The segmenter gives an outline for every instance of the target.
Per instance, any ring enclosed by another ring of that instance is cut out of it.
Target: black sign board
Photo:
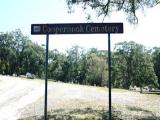
[[[37,35],[44,34],[44,35],[49,34],[97,34],[114,33],[123,33],[123,23],[76,23],[66,24],[62,23],[64,24],[32,24],[31,27],[31,34]]]

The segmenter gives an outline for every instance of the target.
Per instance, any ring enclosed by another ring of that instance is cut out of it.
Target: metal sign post
[[[47,95],[48,83],[48,50],[49,46],[48,48],[49,44],[49,34],[47,34],[46,37],[46,52],[45,65],[45,99],[44,112],[44,116],[45,120],[47,120],[47,97],[48,93]]]
[[[111,120],[112,116],[111,112],[111,89],[112,85],[111,78],[111,56],[110,39],[110,34],[124,33],[123,32],[123,23],[74,23],[66,24],[62,23],[64,24],[32,24],[31,27],[31,34],[36,35],[46,35],[46,53],[45,70],[45,99],[44,112],[44,116],[45,120],[47,120],[47,98],[48,80],[48,52],[49,38],[49,34],[106,34],[107,32],[108,36],[108,65],[109,73],[108,71],[109,77],[109,97],[109,120]]]
[[[112,105],[111,100],[111,89],[112,85],[111,76],[111,51],[110,38],[110,33],[108,33],[108,69],[109,69],[108,73],[109,79],[108,84],[109,82],[108,86],[109,84],[109,120],[113,119],[112,118],[112,111],[111,106],[112,108],[111,103]]]

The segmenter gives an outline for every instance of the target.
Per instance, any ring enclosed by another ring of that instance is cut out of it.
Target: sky
[[[0,32],[8,32],[12,31],[16,29],[21,29],[23,34],[29,36],[32,41],[40,45],[45,44],[46,39],[46,35],[31,35],[31,24],[36,24],[41,23],[39,24],[54,23],[87,23],[86,16],[80,7],[76,7],[74,13],[68,14],[68,8],[65,0],[0,0]],[[138,25],[132,25],[127,22],[126,17],[123,13],[114,13],[109,17],[105,18],[104,22],[124,22],[124,34],[111,34],[111,44],[113,49],[115,44],[119,42],[128,41],[134,41],[137,43],[142,44],[148,48],[156,47],[160,47],[160,15],[159,13],[160,9],[160,5],[150,9],[146,9],[144,14],[140,10],[138,13],[139,21]],[[71,46],[77,45],[86,48],[90,48],[94,47],[102,50],[106,50],[108,45],[107,44],[107,34],[100,34],[96,35],[92,34],[93,35],[49,35],[49,49],[57,49],[63,53],[66,49],[73,47]],[[94,22],[102,22],[101,18],[94,17],[92,20]]]

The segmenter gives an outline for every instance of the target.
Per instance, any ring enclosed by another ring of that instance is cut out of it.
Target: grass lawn
[[[107,119],[108,111],[108,89],[103,87],[97,87],[81,85],[67,84],[65,83],[49,82],[48,109],[48,114],[50,119],[57,120],[103,120]],[[156,94],[141,94],[138,92],[134,92],[122,89],[112,89],[112,110],[113,120],[160,120],[160,96]],[[43,98],[38,99],[34,104],[38,108],[43,108]],[[37,118],[38,119],[43,119],[43,111],[41,111],[42,115],[36,115],[32,114],[31,116],[33,116]],[[31,105],[27,106],[31,108],[33,104]],[[34,117],[30,117],[29,119],[33,118]]]
[[[107,120],[108,110],[108,89],[103,87],[88,86],[63,83],[59,82],[55,82],[49,81],[48,84],[48,114],[50,120]],[[0,116],[4,118],[15,116],[16,113],[18,113],[21,120],[34,120],[36,119],[43,120],[44,106],[44,81],[36,79],[28,79],[22,78],[24,79],[14,77],[0,76],[0,90],[1,94],[0,105]],[[112,89],[112,110],[113,120],[160,120],[160,95],[156,93],[150,94],[141,94],[138,92],[134,92],[122,89]]]

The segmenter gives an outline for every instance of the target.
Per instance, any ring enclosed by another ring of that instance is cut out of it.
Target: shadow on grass
[[[85,108],[87,109],[80,109],[68,110],[64,109],[52,110],[49,112],[48,113],[48,120],[107,120],[109,119],[108,115],[108,111],[103,109],[104,110],[94,110],[90,108]],[[127,106],[127,109],[126,114],[122,113],[124,111],[116,111],[116,109],[114,108],[112,108],[112,120],[160,120],[160,117],[156,117],[151,111],[145,110],[141,108]],[[21,120],[44,120],[44,116],[30,116],[30,117],[18,119]],[[136,112],[137,113],[142,113],[142,115],[140,114],[131,114]]]
[[[85,108],[87,109],[77,109],[69,111],[63,110],[61,110],[50,112],[48,116],[49,120],[106,120],[110,119],[108,117],[108,111],[104,110],[94,110],[90,108]],[[120,119],[117,117],[116,116],[116,115],[113,115],[112,118],[112,120],[122,120]],[[41,120],[45,119],[43,118],[43,116]]]
[[[160,92],[144,92],[141,94],[151,94],[156,95],[160,95]]]
[[[85,108],[87,109],[85,109],[81,110],[83,109],[66,110],[64,109],[52,110],[49,112],[48,113],[48,120],[107,120],[109,119],[108,117],[108,113],[109,115],[108,111],[104,110],[105,109],[101,110],[94,110],[90,108]],[[44,120],[44,116],[30,116],[30,117],[18,119],[21,120]],[[112,114],[112,120],[123,120],[117,117],[120,112],[114,111]]]
[[[128,111],[134,112],[138,112],[142,114],[136,115],[134,115],[133,118],[139,120],[160,120],[160,117],[156,117],[152,112],[152,111],[147,110],[137,107],[135,107],[127,106]]]

